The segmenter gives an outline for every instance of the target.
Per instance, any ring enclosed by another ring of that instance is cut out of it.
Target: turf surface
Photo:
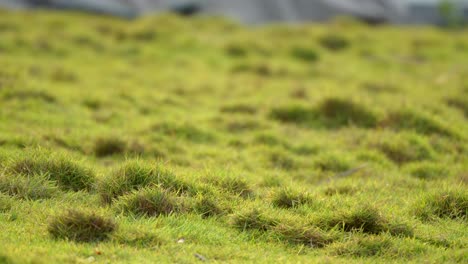
[[[166,15],[130,21],[80,14],[41,12],[0,12],[0,263],[149,263],[162,262],[193,263],[199,261],[223,262],[288,263],[466,263],[468,259],[467,211],[468,205],[468,34],[467,30],[446,31],[429,27],[409,28],[385,26],[369,27],[348,19],[339,19],[326,25],[244,27],[218,18],[182,18]]]

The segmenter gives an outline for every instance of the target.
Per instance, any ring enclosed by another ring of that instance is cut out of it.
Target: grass
[[[67,156],[48,154],[50,153],[32,152],[27,154],[23,157],[16,157],[7,167],[7,174],[20,175],[28,177],[33,177],[47,175],[52,180],[56,181],[57,183],[62,189],[75,191],[92,189],[95,179],[95,175],[92,170],[78,163],[73,161]]]
[[[272,205],[282,208],[293,208],[310,203],[313,201],[309,194],[305,193],[299,193],[289,189],[282,189],[274,194],[272,201]]]
[[[96,140],[94,150],[95,155],[99,157],[103,157],[117,154],[121,154],[125,153],[127,146],[127,142],[119,138],[115,137],[101,137]]]
[[[403,224],[392,223],[375,208],[368,205],[363,205],[363,206],[356,208],[351,211],[338,212],[332,216],[327,216],[319,220],[320,224],[321,225],[327,228],[338,228],[346,232],[360,232],[368,234],[377,234],[387,232],[396,235],[412,235],[413,231],[408,227]]]
[[[439,218],[460,219],[458,220],[467,221],[468,205],[468,196],[466,192],[467,191],[455,189],[457,190],[441,191],[432,194],[428,194],[423,197],[416,206],[415,211],[416,216],[417,216],[423,220],[433,220]]]
[[[240,213],[235,216],[232,221],[232,225],[242,231],[248,230],[267,231],[271,229],[279,223],[276,220],[272,219],[267,216],[262,212],[256,209]]]
[[[162,215],[168,215],[176,212],[180,210],[179,206],[174,198],[170,194],[165,191],[158,188],[152,188],[150,189],[144,189],[130,193],[119,198],[118,202],[116,205],[117,210],[124,213],[129,214],[136,216],[140,216],[156,217]]]
[[[294,123],[299,125],[320,127],[324,127],[329,129],[333,129],[350,126],[354,126],[366,128],[371,128],[376,126],[378,121],[378,116],[365,107],[349,100],[338,98],[327,98],[314,107],[306,107],[299,105],[292,105],[273,109],[270,115],[272,118],[285,123]]]
[[[58,239],[66,239],[79,242],[87,242],[98,241],[108,239],[110,234],[114,232],[116,228],[116,224],[111,220],[97,215],[74,210],[70,210],[66,213],[55,217],[48,227],[48,230],[51,236]]]
[[[109,204],[114,199],[130,192],[134,190],[138,190],[147,187],[161,186],[166,189],[176,192],[186,190],[188,187],[178,180],[173,173],[161,166],[147,164],[138,160],[130,160],[114,170],[113,173],[102,179],[98,186],[98,191],[103,201]]]
[[[55,182],[51,181],[48,174],[30,175],[32,176],[19,175],[3,174],[0,177],[0,192],[11,196],[23,199],[29,199],[33,200],[46,199],[56,196],[59,191],[59,189]]]
[[[466,111],[468,54],[459,47],[468,46],[465,29],[450,31],[428,27],[368,26],[349,19],[341,19],[324,24],[244,26],[223,19],[200,16],[187,18],[167,14],[151,15],[132,20],[76,13],[4,11],[0,12],[0,217],[0,262],[23,263],[84,263],[92,261],[107,263],[190,263],[200,261],[239,263],[329,263],[466,263],[467,228],[466,221],[468,142]]]

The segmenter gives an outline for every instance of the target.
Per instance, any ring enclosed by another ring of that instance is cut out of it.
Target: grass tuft
[[[273,109],[270,113],[270,118],[285,123],[306,124],[315,118],[315,112],[308,108],[298,105],[289,105],[291,106],[286,106]]]
[[[324,247],[332,242],[334,240],[325,232],[315,227],[300,227],[292,225],[278,224],[277,226],[273,227],[272,231],[278,236],[280,240],[293,244],[297,244],[304,245],[314,248],[320,248]]]
[[[421,162],[419,163],[412,163],[405,167],[405,170],[409,172],[410,174],[411,175],[417,178],[427,180],[442,179],[447,178],[450,174],[449,170],[445,165],[429,162]]]
[[[213,178],[209,179],[212,183],[233,195],[239,196],[245,198],[253,197],[254,193],[252,189],[251,189],[246,181],[240,178],[230,177],[215,177],[217,178]]]
[[[251,115],[256,114],[257,110],[258,109],[254,106],[246,104],[231,104],[233,105],[229,105],[223,106],[220,110],[221,112],[226,113],[234,113],[247,114]]]
[[[325,127],[331,129],[353,125],[358,127],[369,128],[376,127],[378,120],[377,115],[365,107],[361,105],[345,99],[337,98],[327,98],[320,103],[316,108],[310,108],[299,105],[292,105],[273,109],[270,113],[270,118],[286,123],[294,123],[299,125]]]
[[[328,98],[321,102],[321,103],[318,107],[318,111],[323,119],[326,126],[331,128],[352,125],[359,127],[368,128],[375,127],[378,120],[376,115],[371,111],[365,107],[361,105],[351,101],[345,99],[337,98]]]
[[[306,62],[314,62],[319,60],[319,54],[314,50],[310,48],[302,47],[294,47],[291,51],[291,56],[296,59],[299,60]]]
[[[423,115],[413,111],[409,110],[400,110],[402,111],[394,112],[390,113],[382,122],[381,120],[380,126],[384,127],[388,127],[398,131],[403,130],[407,130],[426,135],[438,134],[439,135],[451,137],[458,137],[458,135],[454,132],[448,128],[438,120],[433,117]]]
[[[346,171],[350,169],[351,165],[349,161],[341,155],[335,155],[327,154],[321,156],[316,159],[314,163],[315,167],[323,171],[329,171],[337,173]]]
[[[94,146],[94,152],[97,157],[101,157],[110,156],[117,154],[124,154],[127,148],[127,142],[124,140],[117,137],[101,137],[96,140]]]
[[[284,208],[295,208],[303,205],[312,203],[312,199],[309,194],[305,193],[299,193],[294,191],[290,189],[285,188],[275,193],[272,200],[272,204],[277,207]]]
[[[52,237],[59,239],[66,239],[81,242],[90,242],[106,240],[115,231],[117,227],[113,220],[91,213],[74,210],[70,210],[66,213],[55,217],[48,227],[48,230]]]
[[[467,220],[468,206],[468,195],[465,190],[458,189],[456,190],[446,191],[442,191],[435,193],[427,195],[420,200],[415,207],[415,214],[421,219],[426,221],[429,220],[434,220],[440,218]]]
[[[115,206],[118,211],[126,214],[130,214],[137,217],[156,217],[162,215],[168,215],[176,212],[180,209],[175,199],[166,191],[156,187],[151,188],[147,188],[132,192],[121,197],[119,199]]]
[[[325,48],[331,51],[340,51],[345,49],[349,47],[350,45],[349,41],[345,38],[341,36],[334,34],[327,34],[329,35],[322,36],[319,40],[320,45]]]
[[[465,95],[464,97],[455,98],[457,97],[455,97],[447,99],[446,102],[448,106],[455,108],[459,110],[463,113],[466,118],[468,118],[468,98],[467,100]]]
[[[223,211],[214,200],[207,197],[197,197],[193,209],[196,213],[200,215],[204,218],[221,215],[224,213]]]
[[[8,173],[30,177],[34,177],[40,175],[48,175],[51,180],[56,181],[57,185],[62,189],[75,191],[84,190],[90,190],[95,181],[95,175],[93,171],[76,162],[72,161],[70,157],[57,155],[48,155],[45,153],[32,153],[14,160],[7,169]]]
[[[233,219],[233,226],[243,231],[250,230],[267,231],[278,224],[278,222],[265,216],[263,213],[256,209],[235,215]]]
[[[211,143],[215,141],[215,136],[211,133],[200,129],[190,124],[179,125],[172,123],[161,123],[153,126],[152,130],[157,133],[168,136],[188,141],[195,143]]]
[[[349,186],[337,186],[335,187],[329,187],[325,189],[324,194],[328,196],[341,195],[351,195],[357,192],[357,190],[355,187]]]
[[[4,174],[0,174],[0,193],[4,193],[8,195],[22,199],[31,200],[47,199],[55,196],[59,191],[59,189],[55,182],[51,181],[49,174],[41,174],[28,176],[22,175],[15,175],[3,173]]]
[[[385,237],[375,236],[368,236],[361,238],[355,238],[347,242],[339,244],[333,247],[332,250],[335,255],[342,256],[365,257],[370,257],[377,256],[385,254],[386,251],[393,246],[392,242],[389,238]]]
[[[422,161],[426,161],[434,159],[435,154],[432,148],[428,143],[426,139],[417,135],[413,134],[403,134],[399,134],[395,136],[381,137],[378,142],[374,143],[374,147],[381,151],[386,157],[394,162],[399,165],[410,162]]]
[[[344,211],[333,214],[319,220],[319,225],[323,226],[326,228],[333,228],[337,227],[346,232],[360,232],[370,234],[378,234],[386,232],[396,236],[412,236],[412,228],[404,224],[398,224],[392,223],[387,219],[374,207],[367,205],[365,205],[349,211]]]
[[[162,187],[176,192],[182,190],[186,190],[188,187],[176,179],[174,174],[160,166],[152,166],[136,160],[128,161],[120,167],[115,170],[101,181],[98,186],[98,191],[103,201],[110,204],[112,200],[129,192],[147,187],[151,187],[160,185]]]
[[[271,151],[269,158],[271,165],[277,168],[285,170],[293,170],[297,168],[298,166],[297,162],[289,155],[287,153],[277,150],[279,151]]]
[[[14,203],[13,199],[9,196],[6,195],[2,193],[0,193],[0,213],[8,212],[9,211],[13,208],[14,204]]]
[[[38,90],[34,89],[16,89],[14,90],[8,90],[7,92],[3,93],[3,99],[7,101],[14,100],[22,100],[20,101],[29,100],[37,100],[42,101],[48,103],[55,103],[57,100],[54,96],[45,91]]]

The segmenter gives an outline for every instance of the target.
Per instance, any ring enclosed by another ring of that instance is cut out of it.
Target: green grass
[[[211,262],[253,263],[466,263],[467,238],[468,130],[466,99],[468,95],[468,54],[460,49],[468,45],[466,29],[448,31],[429,27],[370,27],[348,19],[341,19],[322,25],[273,25],[249,28],[218,18],[199,17],[183,18],[171,15],[149,16],[130,21],[114,18],[73,13],[0,11],[0,229],[0,263],[80,263],[93,261],[107,263],[190,263],[205,259]]]

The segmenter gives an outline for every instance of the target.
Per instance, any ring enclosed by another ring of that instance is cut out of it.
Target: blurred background
[[[224,16],[246,24],[259,24],[277,22],[288,22],[325,21],[338,16],[352,16],[372,24],[390,23],[395,24],[431,24],[444,26],[463,25],[468,24],[468,0],[234,0],[103,0],[0,0],[0,7],[8,9],[36,9],[36,8],[77,10],[132,18],[149,13],[166,12],[170,11],[185,15],[206,14]]]

